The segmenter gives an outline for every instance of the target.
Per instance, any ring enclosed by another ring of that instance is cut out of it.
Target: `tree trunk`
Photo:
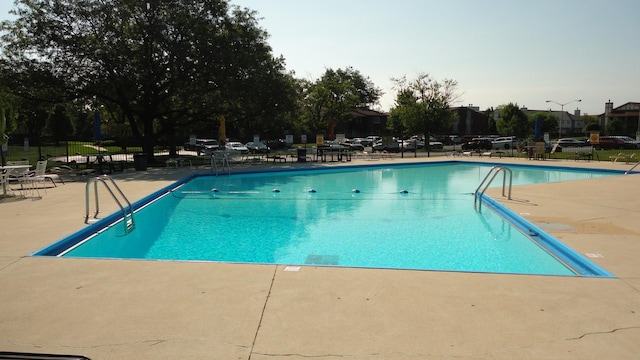
[[[147,155],[147,159],[148,163],[152,163],[154,160],[154,153],[155,139],[153,129],[153,117],[149,116],[143,119],[144,130],[142,140],[143,138],[142,144],[143,152]]]

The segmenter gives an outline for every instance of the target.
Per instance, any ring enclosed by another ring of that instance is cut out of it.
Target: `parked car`
[[[637,145],[633,143],[627,142],[619,138],[612,136],[601,136],[597,144],[592,144],[588,140],[588,144],[593,146],[596,150],[605,149],[637,149]]]
[[[267,154],[271,151],[270,150],[268,146],[262,142],[249,142],[245,144],[245,146],[249,151],[250,153],[257,154]]]
[[[451,141],[451,143],[455,145],[460,143],[462,139],[460,136],[454,135],[449,135],[449,137]]]
[[[489,150],[493,149],[493,145],[492,140],[491,138],[474,138],[474,139],[461,145],[462,150]]]
[[[195,142],[194,144],[191,144],[191,142],[186,142],[185,144],[184,142],[183,149],[186,151],[195,151],[197,150]]]
[[[588,144],[584,141],[579,140],[572,138],[562,138],[557,141],[557,142],[560,146],[567,147],[582,147],[587,145]]]
[[[550,153],[552,151],[557,152],[561,152],[563,151],[563,147],[562,146],[558,144],[554,144],[550,142],[545,142],[545,151],[546,153]],[[555,147],[555,151],[553,150]]]
[[[198,155],[203,154],[209,154],[215,150],[219,150],[220,146],[218,140],[212,139],[196,139],[196,146],[195,144],[196,150]]]
[[[352,151],[362,151],[364,150],[364,146],[359,141],[352,139],[346,139],[340,144],[348,148]]]
[[[330,141],[326,141],[323,143],[323,147],[337,150],[345,150],[349,149],[349,146],[341,143],[335,140],[328,140]]]
[[[265,143],[271,150],[289,149],[292,146],[284,140],[282,139],[276,139],[272,140],[266,140]]]
[[[377,142],[373,144],[373,150],[376,151],[398,152],[400,152],[400,144],[396,141],[392,141],[386,144],[381,141],[377,141]]]
[[[375,136],[371,135],[373,136],[368,136],[364,139],[361,140],[361,144],[364,146],[372,146],[376,143],[382,140],[380,136]]]
[[[492,140],[492,145],[493,149],[510,149],[515,147],[518,142],[517,138],[514,136],[509,136],[505,137],[499,137]]]
[[[429,139],[429,146],[430,150],[440,150],[444,148],[444,144],[440,141],[436,140],[438,139],[431,137]]]
[[[239,142],[227,142],[225,145],[225,149],[229,151],[238,152],[242,154],[246,154],[250,152],[249,151],[247,147],[243,144]]]
[[[640,148],[640,142],[635,140],[635,139],[628,136],[611,136],[617,138],[618,138],[628,143],[635,144],[637,148]]]
[[[416,139],[410,139],[408,140],[404,140],[398,143],[401,148],[401,150],[408,151],[413,151],[420,147]]]

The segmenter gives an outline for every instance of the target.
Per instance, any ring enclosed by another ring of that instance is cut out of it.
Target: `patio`
[[[640,353],[640,223],[640,199],[637,195],[639,174],[588,180],[513,187],[513,200],[499,200],[535,224],[541,224],[549,233],[617,276],[613,279],[315,267],[302,267],[297,271],[287,271],[286,266],[213,263],[33,258],[27,255],[84,226],[85,182],[70,182],[49,191],[43,198],[0,199],[0,320],[0,350],[8,351],[83,355],[92,359],[302,359],[313,358],[386,359],[443,358],[478,359],[636,359]],[[132,202],[194,171],[209,171],[205,168],[167,167],[117,173],[112,176]],[[491,161],[505,165],[510,163],[627,169],[631,166],[612,162],[528,161],[523,159],[472,157],[463,161]],[[341,166],[319,163],[305,164],[268,162],[267,166]],[[380,161],[435,161],[453,158],[434,157],[385,160]],[[115,211],[115,204],[104,201],[103,214]],[[500,189],[489,189],[487,193],[498,200]],[[355,159],[349,164],[370,162]]]

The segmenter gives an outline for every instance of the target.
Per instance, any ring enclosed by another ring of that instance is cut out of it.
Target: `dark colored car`
[[[257,154],[267,154],[270,152],[270,148],[265,144],[262,142],[249,142],[244,145],[246,146],[250,153]]]
[[[381,141],[379,141],[375,143],[372,147],[374,151],[400,152],[401,151],[400,144],[396,141],[392,141],[386,144]]]
[[[596,150],[605,149],[637,149],[637,145],[633,143],[625,141],[619,138],[610,136],[601,136],[597,144],[593,144],[593,146]],[[587,144],[592,145],[589,140]]]
[[[556,152],[562,152],[563,150],[562,146],[559,144],[553,144],[549,142],[545,142],[545,149],[546,153],[551,153],[553,150],[554,154]],[[555,149],[555,150],[552,149],[556,148]]]
[[[291,146],[285,140],[281,139],[276,139],[274,140],[266,140],[265,143],[270,149],[274,150],[289,149]]]
[[[345,141],[340,144],[347,147],[352,151],[362,151],[364,150],[364,146],[360,142],[352,140],[346,139]]]
[[[493,144],[491,140],[492,139],[484,138],[475,138],[470,141],[465,143],[460,146],[464,150],[489,150],[493,149]]]
[[[452,145],[454,144],[453,140],[450,136],[444,135],[438,135],[434,136],[435,141],[440,142],[444,145]]]

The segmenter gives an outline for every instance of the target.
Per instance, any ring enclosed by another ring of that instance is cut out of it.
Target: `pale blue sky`
[[[547,109],[560,110],[560,106],[544,102],[549,99],[562,104],[580,98],[582,103],[569,103],[564,110],[572,111],[579,107],[583,113],[595,115],[604,112],[604,103],[610,99],[616,107],[630,101],[640,101],[640,0],[547,0],[525,1],[503,0],[313,0],[231,0],[232,4],[256,10],[262,27],[271,34],[269,41],[275,55],[284,55],[288,70],[294,70],[299,78],[317,79],[327,69],[354,67],[386,92],[381,101],[381,110],[387,110],[394,105],[395,93],[390,78],[406,75],[409,79],[421,72],[428,73],[438,80],[449,78],[458,81],[462,95],[457,105],[473,104],[482,110],[511,102],[532,109]],[[6,18],[13,1],[0,0],[0,18]]]

